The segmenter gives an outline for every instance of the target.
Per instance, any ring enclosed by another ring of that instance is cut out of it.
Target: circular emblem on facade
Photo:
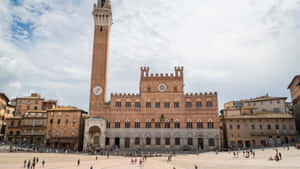
[[[158,85],[158,89],[160,92],[164,92],[166,90],[167,86],[163,83],[162,83]]]
[[[99,86],[95,86],[93,89],[94,96],[95,95],[100,95],[103,91],[103,89]]]

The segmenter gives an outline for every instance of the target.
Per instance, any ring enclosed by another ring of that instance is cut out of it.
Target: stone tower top
[[[94,4],[93,14],[96,27],[97,26],[106,26],[110,27],[112,24],[112,16],[111,1],[109,0],[98,0],[98,3],[96,4]]]

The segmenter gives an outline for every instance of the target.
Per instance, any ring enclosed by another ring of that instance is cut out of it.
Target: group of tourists
[[[141,165],[146,161],[147,157],[146,156],[142,156],[139,160],[136,158],[131,158],[131,164],[137,164],[138,160],[139,161],[139,165]]]
[[[275,150],[275,154],[273,158],[272,156],[268,158],[270,159],[268,160],[274,161],[272,160],[277,161],[282,160],[282,153],[278,151],[277,147]],[[289,150],[289,149],[288,148],[288,150]]]
[[[28,169],[36,169],[34,168],[38,165],[39,161],[39,158],[37,157],[33,157],[32,162],[30,161],[32,160],[24,160],[24,168],[28,167],[26,168]],[[42,160],[42,167],[44,168],[46,162],[44,161],[46,160]]]
[[[253,158],[254,160],[256,153],[256,152],[251,149],[249,150],[243,150],[243,157],[245,158],[249,158],[247,159]],[[239,151],[233,151],[233,157],[235,158],[239,158]]]

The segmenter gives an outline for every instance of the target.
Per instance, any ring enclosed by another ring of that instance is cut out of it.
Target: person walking
[[[38,156],[36,159],[36,163],[38,164],[39,160]]]
[[[30,169],[30,165],[31,167],[30,162],[31,164],[30,160],[28,160],[27,165],[27,169]]]
[[[93,166],[91,166],[90,169],[93,169]]]
[[[78,167],[80,164],[80,159],[78,159],[77,164]]]
[[[35,169],[35,166],[36,162],[34,160],[32,164],[32,169]]]
[[[278,153],[279,156],[279,160],[282,160],[282,156],[281,152]]]
[[[196,165],[195,164],[194,169],[198,169],[198,166]]]
[[[43,169],[45,165],[45,160],[43,160],[42,163]]]
[[[24,168],[26,168],[26,166],[27,160],[24,160]]]

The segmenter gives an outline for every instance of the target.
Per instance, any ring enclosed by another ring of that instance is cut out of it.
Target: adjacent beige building
[[[288,87],[288,88],[290,91],[292,102],[292,111],[294,115],[296,118],[296,128],[298,132],[299,135],[300,131],[300,75],[296,75],[291,82]]]
[[[7,124],[6,139],[7,142],[15,144],[22,144],[39,146],[44,145],[45,141],[47,122],[47,113],[46,111],[38,110],[32,110],[27,112],[23,115],[17,115],[11,116],[6,119]]]
[[[13,98],[11,102],[16,108],[15,115],[23,115],[27,112],[33,110],[45,110],[49,109],[54,108],[57,106],[57,101],[55,100],[47,100],[41,97],[40,94],[36,93],[32,93],[30,96],[20,97],[18,97],[14,99]]]
[[[0,93],[0,141],[3,141],[5,132],[6,125],[5,121],[7,112],[7,107],[9,100],[7,96],[3,93]]]
[[[245,147],[266,146],[279,145],[287,143],[291,143],[295,142],[296,131],[295,128],[295,119],[290,113],[287,109],[285,102],[286,98],[284,97],[274,97],[264,96],[246,100],[232,101],[224,104],[224,108],[221,112],[221,119],[223,123],[224,147]]]
[[[84,111],[76,108],[77,107],[56,107],[58,108],[50,109],[47,111],[48,115],[46,142],[47,146],[51,147],[52,148],[64,149],[81,150],[82,148],[83,135],[84,127],[84,120],[87,116],[87,112]]]
[[[15,106],[9,104],[9,99],[4,93],[0,93],[0,142],[5,140],[5,135],[7,128],[7,124],[6,119],[13,116],[13,115],[15,111]]]

